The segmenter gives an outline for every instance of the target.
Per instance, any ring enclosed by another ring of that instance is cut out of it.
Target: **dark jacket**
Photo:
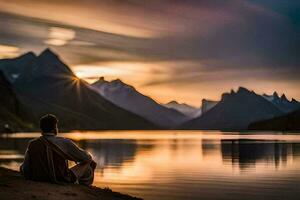
[[[54,136],[50,134],[30,141],[26,152],[24,161],[20,168],[26,179],[31,180],[38,181],[53,182],[57,183],[62,182],[73,183],[76,181],[76,177],[69,168],[68,164],[68,160],[74,161],[77,163],[83,162],[87,162],[91,160],[91,156],[87,153],[75,145],[71,140],[64,138]]]

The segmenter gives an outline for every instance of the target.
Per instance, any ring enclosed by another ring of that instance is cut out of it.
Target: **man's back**
[[[27,152],[29,160],[27,161],[28,167],[27,172],[25,169],[24,173],[27,179],[38,181],[44,181],[51,182],[52,180],[50,169],[49,165],[53,165],[54,169],[55,176],[57,181],[62,182],[75,182],[76,178],[68,168],[68,164],[67,160],[60,155],[54,151],[51,151],[51,159],[49,159],[49,151],[47,154],[47,147],[40,138],[38,138],[33,140],[29,143]],[[52,161],[54,163],[48,163]]]

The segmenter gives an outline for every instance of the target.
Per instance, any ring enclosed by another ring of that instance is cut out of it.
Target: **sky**
[[[149,0],[26,0],[0,0],[0,58],[8,58],[17,56],[28,51],[32,51],[38,54],[44,49],[48,47],[58,54],[72,69],[80,78],[92,82],[103,76],[108,80],[119,78],[159,102],[164,103],[173,100],[199,106],[203,98],[215,100],[219,100],[222,93],[243,86],[260,93],[272,93],[276,90],[280,94],[284,93],[290,98],[300,99],[300,1],[296,0]]]

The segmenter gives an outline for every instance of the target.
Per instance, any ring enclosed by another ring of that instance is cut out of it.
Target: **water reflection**
[[[223,165],[231,165],[242,170],[255,167],[256,164],[264,163],[274,167],[283,166],[287,164],[288,159],[292,159],[300,156],[300,144],[296,143],[289,143],[284,141],[272,140],[233,139],[199,139],[195,140],[185,139],[174,139],[166,140],[156,139],[146,140],[140,139],[136,140],[132,139],[93,139],[74,140],[80,147],[91,152],[98,163],[99,168],[104,168],[107,166],[122,167],[124,163],[132,162],[142,154],[150,155],[154,158],[168,156],[173,161],[181,162],[180,161],[182,155],[186,163],[190,157],[195,161],[200,160],[202,162],[206,160],[218,160],[220,157]],[[20,161],[26,149],[27,145],[31,138],[19,138],[9,137],[0,139],[0,159],[2,164],[5,161],[16,160]]]
[[[241,140],[221,140],[221,147],[222,157],[224,162],[230,162],[234,166],[238,165],[241,170],[251,167],[255,167],[258,162],[263,163],[277,167],[281,165],[287,165],[287,160],[293,156],[293,152],[297,151],[297,148],[293,148],[297,144],[283,143],[276,141],[263,141]]]
[[[110,166],[121,167],[123,163],[127,161],[132,160],[136,154],[137,150],[137,145],[135,141],[133,140],[104,140],[106,141],[100,140],[95,140],[93,141],[87,141],[89,142],[84,141],[85,145],[82,145],[82,142],[79,142],[79,146],[89,151],[93,156],[100,167]]]
[[[291,199],[300,193],[297,188],[300,178],[300,136],[275,135],[265,136],[263,140],[261,135],[256,136],[250,135],[223,135],[219,133],[209,134],[181,135],[185,133],[154,135],[150,136],[148,132],[143,138],[140,134],[136,139],[130,132],[123,138],[122,134],[118,135],[109,135],[106,139],[101,133],[81,136],[76,133],[73,138],[78,145],[92,153],[98,164],[96,172],[95,185],[103,187],[109,187],[115,190],[150,199],[176,200],[187,199],[229,199],[242,199],[253,199],[253,195],[261,193],[262,199]],[[8,138],[0,138],[0,165],[16,168],[20,162],[30,138],[12,137]],[[285,190],[288,194],[282,193],[281,190]]]

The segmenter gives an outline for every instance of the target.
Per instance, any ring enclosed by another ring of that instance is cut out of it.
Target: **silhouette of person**
[[[57,136],[58,130],[57,126],[58,122],[57,118],[51,114],[47,114],[40,119],[40,128],[42,132],[41,137],[31,140],[29,143],[26,151],[24,160],[20,168],[21,173],[24,175],[25,179],[36,181],[40,181],[56,183],[77,183],[85,185],[90,185],[93,183],[94,175],[94,171],[96,167],[96,164],[93,160],[91,155],[87,152],[78,147],[78,146],[69,139]],[[75,166],[69,169],[68,161],[72,161],[77,162]]]

